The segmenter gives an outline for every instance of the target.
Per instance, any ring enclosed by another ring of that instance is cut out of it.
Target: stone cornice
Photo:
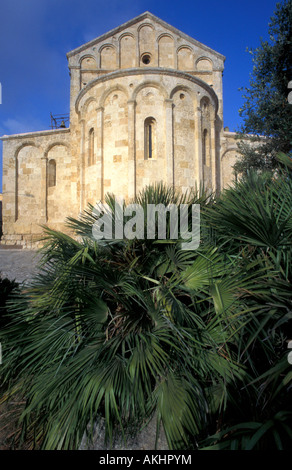
[[[12,139],[21,139],[26,138],[39,137],[51,135],[61,134],[70,132],[70,128],[63,128],[61,129],[55,129],[39,131],[24,133],[9,135],[4,135],[0,137],[0,140],[4,141]]]
[[[197,77],[182,71],[175,70],[162,68],[152,68],[140,68],[120,69],[116,71],[101,76],[89,82],[79,93],[76,99],[75,106],[75,110],[78,115],[79,109],[79,104],[81,100],[91,88],[98,84],[114,79],[124,77],[136,75],[164,75],[173,76],[177,78],[184,79],[193,82],[207,91],[213,99],[216,107],[216,114],[218,110],[218,98],[215,92],[212,87],[202,80]]]

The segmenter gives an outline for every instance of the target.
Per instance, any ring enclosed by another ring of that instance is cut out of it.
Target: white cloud
[[[20,119],[12,118],[7,118],[0,127],[0,135],[11,135],[21,133],[26,133],[46,129],[46,127],[42,122],[35,119],[26,119],[24,118]]]

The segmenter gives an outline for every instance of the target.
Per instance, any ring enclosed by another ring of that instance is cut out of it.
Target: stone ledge
[[[39,131],[32,132],[19,134],[8,135],[4,135],[0,137],[0,140],[5,141],[15,139],[21,139],[31,137],[35,137],[44,136],[62,133],[68,133],[70,132],[70,128],[63,128],[61,129],[54,129]]]

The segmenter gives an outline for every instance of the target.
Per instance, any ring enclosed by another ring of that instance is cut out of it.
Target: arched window
[[[202,160],[204,165],[209,166],[210,166],[210,147],[209,134],[207,129],[204,129],[203,133],[202,146]]]
[[[153,117],[149,117],[145,120],[144,125],[144,130],[145,148],[144,152],[145,156],[145,159],[151,159],[156,158],[156,121]]]
[[[94,130],[92,127],[89,132],[88,147],[88,164],[89,166],[94,164]]]
[[[52,187],[56,186],[56,162],[54,159],[50,159],[48,163],[48,187]]]

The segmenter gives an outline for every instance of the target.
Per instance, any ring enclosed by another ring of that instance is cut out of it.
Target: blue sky
[[[248,86],[252,65],[251,57],[246,48],[256,48],[260,43],[260,38],[268,39],[268,23],[275,10],[276,0],[246,0],[242,2],[227,0],[183,0],[179,1],[167,0],[107,0],[1,0],[0,7],[0,81],[2,85],[2,104],[0,104],[0,135],[50,129],[50,113],[60,114],[69,112],[69,76],[66,53],[112,29],[142,13],[148,11],[206,45],[226,56],[223,81],[224,89],[224,126],[228,126],[231,130],[236,130],[240,124],[238,110],[242,104],[242,93],[238,88]],[[0,143],[0,168],[2,168],[2,143]],[[0,171],[0,192],[2,188],[2,170]]]

